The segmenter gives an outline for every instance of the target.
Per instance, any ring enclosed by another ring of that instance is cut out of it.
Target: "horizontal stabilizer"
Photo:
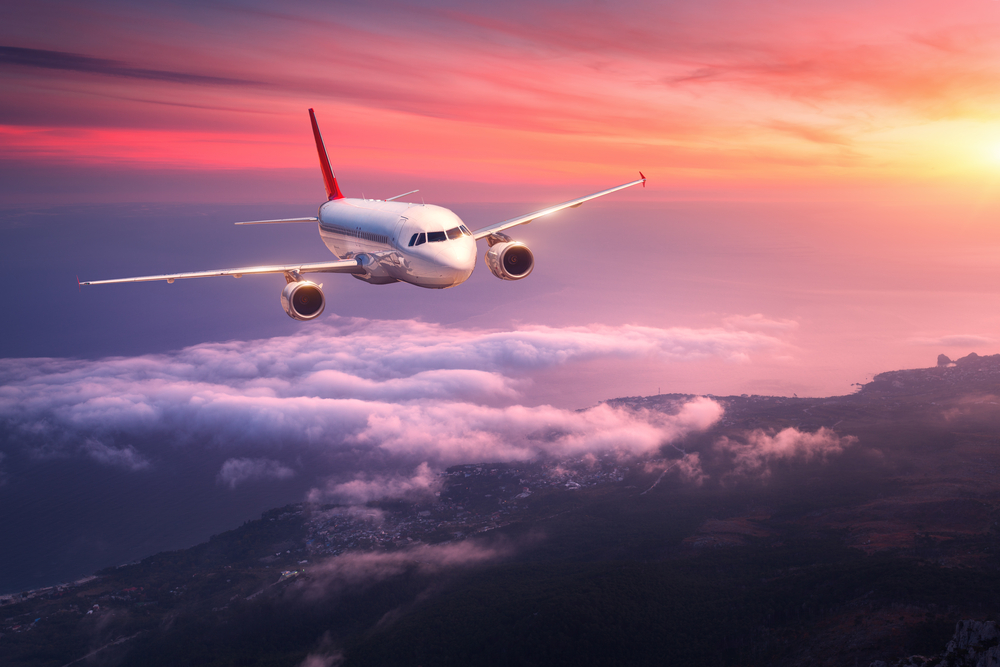
[[[240,225],[274,224],[292,223],[318,222],[318,217],[302,217],[304,218],[281,219],[237,222],[233,224]]]

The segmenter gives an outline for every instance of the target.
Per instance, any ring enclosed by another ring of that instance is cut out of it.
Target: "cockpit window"
[[[433,232],[427,232],[427,238],[428,242],[442,242],[446,240],[446,236],[445,232],[441,231],[435,231]]]
[[[464,224],[460,226],[460,228],[463,234],[467,236],[474,236]]]
[[[426,237],[425,233],[421,232],[418,236],[415,245],[420,245],[426,242]]]
[[[459,227],[454,228],[447,231],[447,235],[448,239],[453,240],[458,238],[462,236],[462,233]]]
[[[411,237],[409,241],[408,246],[410,247],[414,246],[415,243],[418,237],[418,233],[414,233]]]

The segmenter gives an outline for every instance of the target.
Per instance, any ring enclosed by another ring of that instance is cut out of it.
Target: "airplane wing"
[[[316,217],[304,217],[302,218],[282,219],[251,221],[239,222],[233,223],[236,225],[247,225],[270,224],[297,223],[310,222],[317,222],[320,220]]]
[[[641,183],[645,184],[646,179],[640,171],[641,179],[559,204],[482,228],[472,233],[475,239],[480,239],[515,226],[528,223],[537,218],[568,208],[576,207],[586,202],[615,192]]]
[[[115,283],[158,281],[164,280],[171,284],[177,279],[224,276],[233,276],[237,278],[247,275],[278,273],[364,273],[364,268],[358,264],[356,258],[326,262],[285,265],[259,266],[207,271],[158,275],[95,281],[80,281],[79,285],[91,285]]]

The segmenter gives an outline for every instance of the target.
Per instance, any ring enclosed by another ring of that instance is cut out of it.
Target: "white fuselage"
[[[389,201],[342,198],[325,202],[319,209],[319,231],[322,239],[330,251],[342,259],[357,258],[371,262],[363,264],[370,271],[357,277],[370,283],[381,284],[400,281],[428,288],[448,288],[464,282],[472,273],[476,263],[476,241],[458,216],[450,210],[438,206]]]

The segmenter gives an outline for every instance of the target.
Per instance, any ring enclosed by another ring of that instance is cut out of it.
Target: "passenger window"
[[[462,234],[460,229],[457,227],[447,231],[447,235],[448,239],[453,240],[459,238]]]
[[[414,233],[411,238],[408,244],[408,246],[413,247],[418,237],[418,233]]]
[[[442,242],[446,240],[446,236],[445,232],[441,231],[436,231],[434,232],[428,232],[427,235],[428,242]]]
[[[426,239],[425,233],[419,233],[417,240],[415,245],[420,245],[424,243],[425,243]]]
[[[467,227],[464,224],[460,226],[460,228],[465,236],[473,236],[472,234]]]

